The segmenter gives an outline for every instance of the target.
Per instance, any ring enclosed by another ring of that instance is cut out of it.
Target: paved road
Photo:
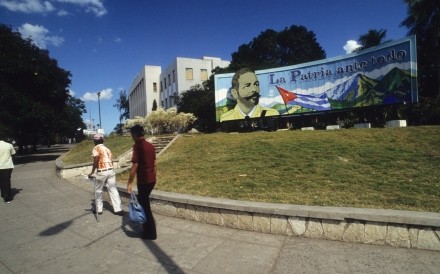
[[[65,146],[55,146],[50,149],[34,155],[20,158],[13,173],[13,187],[17,192],[11,204],[0,203],[0,273],[180,273],[341,273],[440,273],[440,252],[357,244],[256,233],[221,227],[157,215],[158,237],[157,241],[145,241],[138,238],[139,228],[129,224],[127,218],[114,215],[108,210],[111,206],[107,205],[98,223],[89,210],[93,199],[92,188],[88,190],[76,184],[56,177],[54,160],[69,148]]]

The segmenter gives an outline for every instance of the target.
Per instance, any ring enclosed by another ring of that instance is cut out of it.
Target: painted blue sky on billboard
[[[402,102],[417,102],[416,71],[415,38],[412,37],[389,43],[358,53],[298,65],[260,71],[256,72],[260,85],[260,105],[272,108],[278,108],[280,114],[313,111],[329,110],[329,107],[316,107],[304,105],[298,102],[303,99],[321,100],[324,105],[325,100],[329,100],[332,109],[339,109]],[[215,76],[217,114],[220,115],[224,110],[218,110],[234,100],[228,91],[231,85],[232,73]],[[290,99],[281,95],[282,91],[290,93],[298,100]],[[288,108],[281,105],[298,105],[308,109]]]

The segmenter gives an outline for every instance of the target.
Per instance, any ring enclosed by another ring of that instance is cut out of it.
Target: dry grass
[[[63,160],[67,164],[71,164],[92,163],[93,159],[92,158],[92,151],[94,144],[91,139],[87,139],[77,144],[71,151],[70,151],[65,155]],[[111,149],[113,156],[116,157],[121,154],[132,148],[133,144],[133,141],[131,137],[112,136],[104,139],[104,144]]]

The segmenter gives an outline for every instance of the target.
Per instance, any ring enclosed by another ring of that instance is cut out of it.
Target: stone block
[[[215,225],[224,226],[223,220],[220,213],[220,210],[215,208],[210,208],[208,213],[207,216],[207,221],[206,223]]]
[[[201,206],[196,208],[196,218],[197,218],[199,222],[206,223],[208,223],[209,217],[209,208]]]
[[[365,239],[365,226],[364,224],[357,221],[352,222],[354,223],[349,223],[346,228],[342,238],[343,241],[347,242],[360,243],[364,243]]]
[[[340,126],[338,125],[328,125],[327,127],[326,125],[326,130],[335,130],[340,129]]]
[[[185,219],[187,219],[193,221],[198,221],[198,215],[196,214],[197,210],[197,207],[193,205],[187,204],[186,207],[186,214]]]
[[[322,225],[325,239],[336,240],[342,240],[342,236],[344,232],[345,228],[345,226],[348,224],[344,221],[330,220],[324,220],[326,219],[322,220]]]
[[[277,216],[273,215],[275,216],[271,216],[270,220],[271,226],[270,224],[270,229],[272,234],[285,235],[287,234],[287,218],[283,216]]]
[[[238,221],[238,217],[236,211],[229,210],[225,209],[221,209],[220,212],[221,216],[222,214],[223,223],[225,227],[236,228],[237,228],[238,224],[237,223]]]
[[[371,123],[356,123],[355,125],[354,123],[354,128],[371,128]]]
[[[306,231],[304,234],[305,237],[316,239],[324,239],[324,233],[321,221],[320,219],[310,219],[308,222]]]
[[[251,231],[253,230],[253,215],[247,212],[243,212],[239,211],[238,213],[237,211],[237,227],[235,228],[239,229]]]
[[[287,228],[287,234],[289,235],[300,236],[304,234],[306,230],[306,219],[303,217],[288,217],[287,221],[288,221],[289,226]]]
[[[270,216],[263,214],[261,214],[255,213],[253,217],[253,231],[261,232],[266,233],[270,233]]]
[[[410,245],[411,247],[415,247],[417,244],[419,229],[420,228],[414,227],[408,229],[409,235]]]
[[[72,168],[68,168],[62,169],[60,173],[62,178],[72,178],[77,176],[81,176],[84,174],[89,174],[90,172],[91,166],[89,165],[87,166]]]
[[[405,127],[407,126],[406,120],[391,120],[386,122],[386,127],[392,128]]]
[[[365,224],[365,243],[379,245],[384,245],[386,240],[387,228],[386,224],[374,222],[369,222]]]
[[[151,205],[152,207],[153,212],[167,216],[174,217],[176,217],[177,209],[173,203],[171,202],[156,202]]]
[[[176,207],[176,217],[184,219],[191,220],[193,217],[191,215],[195,214],[195,210],[187,209],[187,206],[189,205],[176,203],[175,205]]]
[[[314,130],[314,127],[302,127],[301,130]]]
[[[440,242],[438,237],[435,232],[431,229],[429,228],[419,229],[417,240],[417,243],[413,246],[420,249],[431,250],[440,251]]]
[[[411,246],[410,241],[409,231],[406,226],[402,225],[396,225],[398,224],[391,226],[389,224],[387,231],[386,244],[389,245],[399,247],[404,247],[408,248]]]

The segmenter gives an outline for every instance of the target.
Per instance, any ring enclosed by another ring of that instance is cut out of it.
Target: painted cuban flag
[[[294,93],[277,86],[277,88],[286,106],[287,105],[298,105],[310,109],[318,111],[332,110],[326,94],[325,93],[319,97],[315,96],[299,94]]]

